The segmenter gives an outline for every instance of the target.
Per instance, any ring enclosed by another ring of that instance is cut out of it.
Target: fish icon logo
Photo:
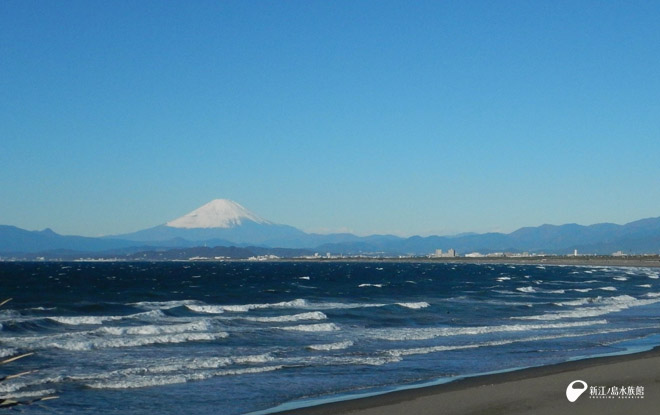
[[[569,384],[566,390],[566,397],[570,402],[574,402],[586,391],[588,387],[585,381],[579,380],[575,380]]]

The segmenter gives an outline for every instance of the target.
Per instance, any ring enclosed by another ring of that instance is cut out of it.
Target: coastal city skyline
[[[185,4],[150,1],[131,3],[72,2],[62,3],[6,1],[0,4],[0,74],[1,189],[0,224],[35,230],[50,228],[61,234],[92,236],[126,233],[165,223],[215,198],[231,198],[273,222],[291,225],[307,232],[412,235],[450,235],[465,232],[510,232],[525,226],[630,222],[659,215],[660,195],[655,189],[660,170],[655,155],[659,154],[660,34],[657,24],[660,6],[652,3],[515,2],[504,5],[485,2],[196,2]]]

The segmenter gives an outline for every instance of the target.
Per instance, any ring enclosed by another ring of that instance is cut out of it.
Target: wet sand
[[[504,373],[467,378],[441,385],[393,392],[381,395],[299,409],[282,413],[293,415],[325,415],[336,414],[369,415],[484,414],[488,415],[503,414],[563,414],[595,414],[599,415],[618,414],[649,414],[660,413],[660,347],[650,351],[627,355],[593,358],[541,367],[525,369]],[[581,380],[603,392],[605,396],[598,396],[589,388],[573,403],[569,402],[566,396],[567,385],[576,380]],[[634,387],[636,392],[640,392],[639,387],[643,387],[643,398],[639,395],[628,396],[614,395],[610,388]]]

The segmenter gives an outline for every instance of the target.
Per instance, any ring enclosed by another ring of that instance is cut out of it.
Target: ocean
[[[144,262],[0,263],[0,299],[14,298],[0,309],[0,357],[34,351],[34,355],[0,367],[0,375],[31,370],[39,371],[0,384],[0,397],[29,398],[54,393],[61,398],[30,407],[30,414],[232,414],[261,413],[417,385],[444,382],[466,376],[544,365],[598,355],[628,353],[660,344],[660,270],[645,268],[373,262],[332,262]]]

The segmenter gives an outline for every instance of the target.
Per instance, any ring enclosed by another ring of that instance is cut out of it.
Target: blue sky
[[[230,198],[268,219],[310,231],[350,231],[358,234],[393,233],[401,235],[501,231],[542,224],[624,222],[660,214],[660,3],[651,1],[613,2],[589,1],[188,1],[0,1],[0,223],[31,229],[51,228],[63,234],[97,235],[129,232],[164,223],[216,198]]]

